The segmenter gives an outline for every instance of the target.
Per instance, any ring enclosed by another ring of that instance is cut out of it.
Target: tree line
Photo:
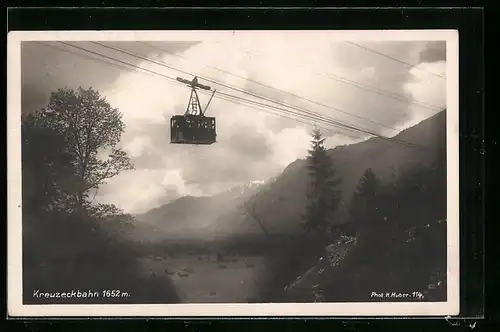
[[[352,197],[349,213],[351,228],[355,230],[349,235],[357,235],[359,244],[368,245],[370,241],[379,244],[389,237],[396,237],[406,232],[413,227],[420,227],[427,224],[432,220],[439,220],[446,219],[446,153],[438,148],[430,164],[417,163],[408,165],[400,170],[398,175],[393,168],[392,179],[383,183],[369,166],[359,180],[355,191]],[[310,181],[310,187],[307,195],[308,203],[304,217],[304,228],[306,232],[314,232],[322,236],[335,230],[340,221],[332,219],[341,198],[340,184],[342,180],[336,175],[334,162],[323,145],[324,139],[319,130],[315,129],[312,134],[312,147],[309,151],[308,162]]]
[[[321,256],[325,254],[324,248],[343,235],[355,237],[356,249],[335,272],[335,277],[325,277],[322,287],[327,301],[367,300],[367,295],[377,287],[388,291],[426,289],[431,279],[439,279],[440,288],[433,295],[445,301],[446,261],[446,153],[438,148],[430,164],[410,164],[394,173],[389,181],[382,181],[371,167],[367,167],[360,179],[351,200],[348,220],[335,220],[334,216],[342,197],[340,187],[342,179],[337,173],[334,160],[324,146],[325,139],[317,128],[312,131],[311,147],[308,152],[307,165],[310,185],[306,194],[307,203],[303,217],[304,243],[297,243],[294,250],[280,254],[269,272],[274,275],[267,288],[267,298],[286,296],[279,289],[309,268]]]

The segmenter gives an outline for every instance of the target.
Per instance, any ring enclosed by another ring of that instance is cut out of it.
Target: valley
[[[177,256],[157,257],[149,257],[139,260],[144,273],[150,273],[154,275],[168,275],[177,289],[181,303],[248,303],[255,297],[258,291],[256,280],[263,269],[264,265],[262,256],[230,256],[217,261],[216,255],[199,255],[181,254]]]
[[[350,251],[341,258],[351,261],[345,270],[336,266],[326,269],[310,249],[317,245],[304,234],[302,226],[308,181],[306,160],[299,159],[288,165],[281,174],[266,180],[246,183],[216,195],[199,197],[185,196],[127,219],[111,218],[100,223],[99,227],[107,233],[98,243],[88,225],[81,225],[82,231],[67,223],[44,230],[48,235],[67,239],[74,245],[85,231],[91,240],[80,239],[81,247],[88,251],[89,267],[102,259],[102,285],[115,279],[138,296],[142,291],[141,283],[149,285],[150,290],[140,296],[143,303],[213,303],[230,302],[237,303],[312,300],[311,287],[319,283],[330,289],[330,299],[363,299],[367,291],[362,291],[358,284],[369,286],[374,279],[382,285],[388,278],[383,267],[386,262],[384,250],[390,251],[390,246],[382,248],[387,243],[377,243],[378,235],[372,234],[376,249],[382,256],[368,259],[374,250],[361,251],[350,242],[349,246],[337,248],[339,253]],[[401,173],[411,171],[394,196],[388,195],[383,202],[385,213],[404,229],[446,216],[443,201],[446,187],[443,174],[422,166],[431,165],[445,157],[445,111],[432,117],[398,135],[409,141],[416,141],[429,148],[423,153],[376,139],[328,150],[339,178],[342,199],[332,223],[342,233],[351,232],[348,212],[355,189],[360,177],[367,168],[372,168],[383,183],[393,185]],[[402,235],[394,253],[394,266],[408,261],[408,257],[421,257],[424,268],[415,270],[410,265],[399,280],[407,288],[406,279],[415,276],[410,285],[422,285],[432,269],[442,268],[442,258],[446,251],[446,234],[442,224],[435,232],[432,228],[426,235],[418,235],[417,245],[406,245],[406,235]],[[117,263],[115,268],[104,269],[118,258],[128,261],[128,269]],[[432,194],[413,190],[416,185],[432,186]],[[75,263],[75,275],[88,274],[88,269]],[[298,277],[300,281],[291,293],[283,294],[283,288],[296,282]],[[55,250],[69,260],[73,257],[67,251]],[[64,270],[68,264],[58,263],[57,269]],[[426,205],[428,209],[417,209],[415,203]],[[114,240],[118,241],[114,248],[107,248]],[[331,284],[337,274],[340,282]],[[33,264],[34,273],[41,273]],[[44,249],[45,241],[38,246]],[[315,271],[311,277],[307,271]],[[85,283],[83,276],[78,282]],[[332,257],[336,263],[340,258]]]

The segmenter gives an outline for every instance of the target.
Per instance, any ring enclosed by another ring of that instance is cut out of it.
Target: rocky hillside
[[[151,228],[144,235],[153,229],[158,237],[162,237],[166,234],[177,236],[202,237],[206,238],[239,234],[264,233],[263,226],[269,234],[280,234],[300,231],[305,202],[305,194],[308,186],[307,161],[302,158],[288,165],[280,175],[263,183],[251,183],[212,197],[184,197],[136,217],[137,223],[143,225],[137,229]],[[354,190],[364,171],[370,167],[384,181],[390,181],[399,171],[422,164],[427,165],[434,162],[438,156],[446,153],[446,112],[443,111],[398,134],[395,138],[401,141],[412,142],[426,149],[417,149],[379,138],[373,138],[360,143],[344,146],[339,146],[328,151],[334,162],[337,174],[341,179],[342,202],[336,216],[339,223],[348,222],[347,213]]]

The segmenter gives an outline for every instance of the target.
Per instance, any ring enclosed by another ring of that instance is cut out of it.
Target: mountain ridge
[[[241,234],[264,234],[262,224],[270,234],[283,234],[299,232],[301,228],[301,219],[306,203],[306,192],[308,184],[307,159],[303,158],[294,161],[287,165],[280,174],[267,180],[246,183],[216,195],[199,197],[185,196],[136,216],[137,224],[147,224],[161,230],[164,236],[188,236],[205,238]],[[425,148],[421,149],[411,148],[402,144],[376,137],[348,145],[337,146],[328,150],[337,174],[342,180],[340,187],[342,194],[340,206],[334,217],[340,224],[348,221],[348,208],[356,186],[365,169],[371,168],[383,182],[391,181],[404,169],[433,163],[446,148],[446,109],[397,134],[393,138],[400,141],[411,142]]]

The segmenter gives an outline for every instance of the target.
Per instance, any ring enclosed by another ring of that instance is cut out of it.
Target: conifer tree
[[[379,197],[382,186],[380,181],[371,168],[368,168],[360,179],[352,200],[350,210],[351,220],[356,226],[361,236],[368,234],[374,235],[373,232],[375,228],[383,226],[379,222],[381,209],[380,205],[381,201]],[[361,242],[363,239],[357,239]]]
[[[368,217],[366,216],[372,215],[377,208],[376,205],[376,199],[380,189],[380,181],[371,168],[368,168],[360,179],[358,185],[354,194],[353,199],[351,206],[350,212],[351,216],[354,220],[352,221],[361,221],[359,220]]]
[[[324,234],[329,227],[332,215],[338,206],[342,194],[338,188],[340,181],[336,176],[333,166],[333,162],[324,146],[325,139],[319,129],[315,128],[312,134],[312,139],[311,143],[312,147],[309,151],[308,162],[308,168],[310,179],[310,189],[307,195],[308,199],[308,204],[306,211],[304,228],[306,232],[314,231],[320,234]]]

